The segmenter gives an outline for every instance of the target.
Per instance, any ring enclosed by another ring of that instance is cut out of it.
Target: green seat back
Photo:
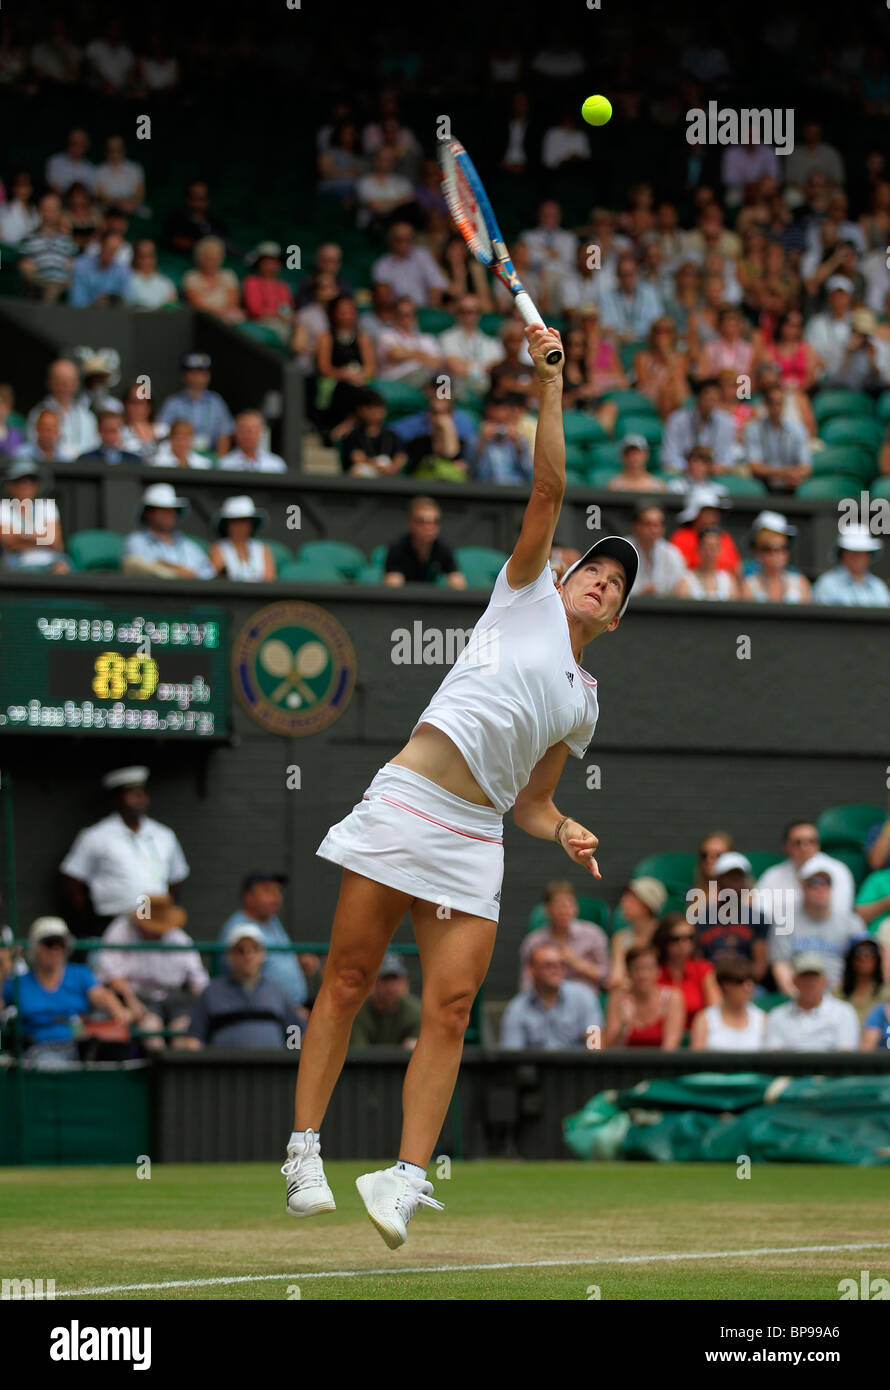
[[[849,390],[836,390],[828,389],[816,394],[812,402],[813,413],[817,422],[820,426],[827,420],[836,416],[857,416],[874,417],[875,409],[872,399],[866,393]]]
[[[323,565],[335,570],[344,578],[352,578],[366,563],[365,554],[357,547],[349,543],[329,540],[311,540],[303,543],[298,552],[297,559],[300,564],[309,565],[316,564]]]
[[[292,560],[292,553],[289,547],[283,543],[272,539],[267,539],[265,543],[269,548],[272,553],[276,566],[276,571],[280,573],[282,566],[288,563]]]
[[[657,413],[654,406],[648,397],[637,391],[630,389],[617,389],[603,393],[603,398],[614,403],[617,407],[619,414],[629,414],[656,415]]]
[[[378,392],[383,398],[386,405],[388,419],[392,419],[406,416],[425,409],[427,405],[427,399],[423,391],[408,383],[397,381],[383,381],[375,378],[368,383],[370,388]]]
[[[417,321],[420,331],[431,334],[439,334],[454,326],[456,321],[452,314],[439,308],[422,306],[417,309]]]
[[[662,424],[657,415],[634,413],[620,413],[615,428],[616,440],[620,443],[624,436],[636,434],[645,438],[650,447],[660,446],[662,439]]]
[[[595,465],[587,469],[586,478],[587,485],[593,488],[602,489],[607,488],[610,480],[620,472],[619,468],[608,465]]]
[[[565,438],[567,442],[578,443],[596,444],[606,440],[606,433],[602,426],[594,416],[582,411],[569,411],[564,414],[563,419]]]
[[[282,565],[278,572],[278,579],[284,581],[297,581],[307,583],[345,583],[345,577],[341,570],[332,563],[321,561],[317,563],[308,563],[298,558],[289,560]]]
[[[858,443],[876,452],[882,441],[884,430],[883,425],[873,417],[863,416],[833,416],[820,425],[820,436],[827,443],[835,444],[848,443]]]
[[[741,476],[730,474],[721,474],[718,480],[730,496],[763,496],[767,491],[765,485],[757,478]]]
[[[834,474],[809,478],[799,485],[794,496],[803,500],[814,500],[819,499],[838,500],[851,496],[858,496],[861,485],[861,479],[851,474]]]
[[[89,529],[71,534],[68,538],[66,548],[76,569],[86,571],[112,571],[120,569],[124,540],[123,535],[104,529]]]
[[[685,898],[686,890],[692,885],[697,865],[697,858],[694,853],[680,852],[665,852],[644,857],[635,866],[631,875],[632,878],[651,876],[662,882],[670,895]]]
[[[861,851],[867,831],[874,825],[886,819],[886,811],[879,806],[866,803],[847,803],[828,808],[818,817],[817,824],[823,850],[833,855],[838,847],[846,847]]]
[[[459,568],[466,578],[470,587],[491,588],[499,572],[508,559],[508,555],[501,551],[490,547],[475,546],[456,547],[455,558]]]

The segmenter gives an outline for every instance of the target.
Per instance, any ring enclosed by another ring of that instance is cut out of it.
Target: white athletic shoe
[[[356,1186],[372,1221],[390,1249],[396,1249],[405,1242],[407,1234],[406,1226],[420,1205],[443,1211],[443,1204],[432,1197],[433,1187],[429,1181],[411,1177],[394,1167],[362,1175],[356,1181]]]
[[[287,1179],[287,1197],[286,1210],[294,1217],[305,1217],[336,1210],[333,1194],[326,1181],[321,1156],[318,1136],[312,1129],[306,1129],[304,1146],[295,1145],[287,1147],[288,1158],[280,1171]]]

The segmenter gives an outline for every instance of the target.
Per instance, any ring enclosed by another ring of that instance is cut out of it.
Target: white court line
[[[825,1253],[890,1248],[890,1241],[870,1242],[705,1252],[670,1253],[614,1257],[570,1257],[561,1259],[435,1266],[399,1267],[222,1277],[64,1290],[55,1292],[55,1297],[85,1297],[102,1294],[204,1287],[287,1280],[298,1281],[410,1274],[478,1272],[492,1270],[528,1269],[607,1264],[616,1265],[737,1258],[785,1254]]]

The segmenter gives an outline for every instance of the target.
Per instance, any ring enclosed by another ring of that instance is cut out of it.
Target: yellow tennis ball
[[[597,127],[605,125],[612,117],[612,106],[610,101],[602,95],[593,95],[584,101],[581,111],[582,117],[587,123]]]

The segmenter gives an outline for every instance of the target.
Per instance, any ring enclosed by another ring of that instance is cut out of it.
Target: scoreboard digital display
[[[227,614],[219,608],[186,604],[162,611],[152,606],[125,607],[82,600],[43,602],[17,599],[6,591],[0,614],[0,733],[72,733],[109,736],[124,735],[209,739],[226,737],[230,732]]]

